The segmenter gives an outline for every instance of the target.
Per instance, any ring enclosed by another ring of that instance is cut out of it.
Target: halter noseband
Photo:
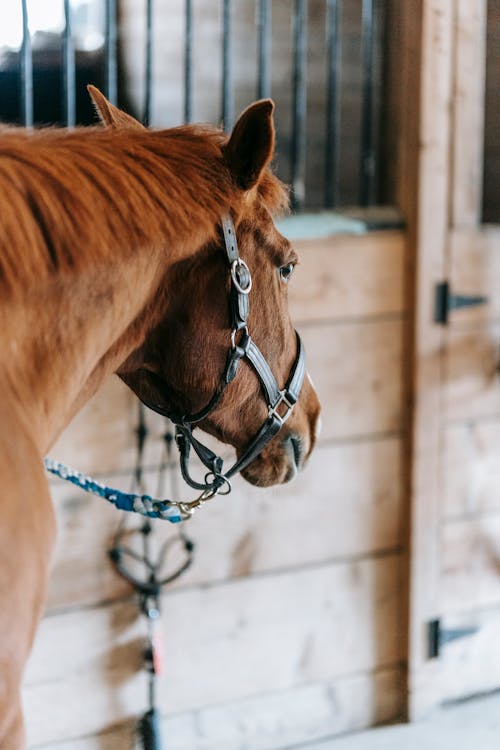
[[[300,337],[296,332],[297,354],[284,389],[280,389],[268,363],[260,350],[248,333],[247,322],[249,311],[249,294],[252,287],[252,281],[249,268],[239,255],[235,229],[231,216],[226,216],[222,221],[225,250],[231,278],[230,305],[231,327],[231,347],[228,352],[225,366],[218,389],[209,402],[202,410],[190,415],[169,413],[160,406],[142,399],[144,404],[154,411],[169,418],[176,426],[176,441],[179,449],[181,471],[184,479],[191,487],[203,491],[206,500],[216,494],[226,494],[231,491],[230,478],[250,464],[278,432],[290,416],[300,394],[305,372],[305,353]],[[193,434],[193,426],[208,416],[219,402],[226,388],[235,379],[241,359],[246,359],[251,365],[260,381],[267,401],[268,417],[240,457],[227,471],[223,472],[223,459],[195,438]],[[205,474],[203,483],[193,479],[189,472],[189,461],[191,446],[209,472]],[[236,342],[238,332],[240,336]]]

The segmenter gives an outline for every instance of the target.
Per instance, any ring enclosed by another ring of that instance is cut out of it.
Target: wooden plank
[[[374,724],[385,723],[397,718],[401,709],[402,669],[394,667],[367,674],[352,676],[329,682],[307,684],[290,690],[271,692],[240,701],[164,718],[161,724],[162,734],[170,747],[179,750],[231,750],[242,747],[258,750],[273,750],[279,747],[295,745],[299,742],[314,742],[325,737],[359,730]],[[130,721],[125,725],[91,737],[41,745],[37,743],[30,745],[30,750],[122,750],[133,746],[134,722]]]
[[[322,440],[346,438],[401,430],[403,419],[402,366],[404,326],[401,320],[388,320],[377,322],[366,322],[306,327],[301,329],[307,354],[309,368],[322,405]]]
[[[444,384],[444,398],[447,420],[471,420],[482,417],[492,418],[500,415],[500,377],[497,369],[500,355],[498,343],[500,339],[500,323],[486,323],[480,326],[450,331],[448,335],[448,346],[446,352],[446,380]]]
[[[383,231],[357,236],[340,235],[323,240],[301,240],[294,243],[301,262],[290,285],[290,307],[293,319],[298,323],[373,316],[402,313],[406,305],[403,295],[405,248],[404,234],[399,231]]]
[[[500,317],[500,296],[498,292],[500,285],[500,228],[494,225],[482,227],[480,231],[476,229],[457,229],[450,233],[451,265],[450,281],[453,292],[464,295],[483,296],[489,298],[486,304],[454,311],[450,314],[450,323],[453,328],[472,324]]]
[[[412,405],[410,487],[411,496],[410,589],[409,664],[409,716],[414,719],[426,714],[440,698],[434,689],[435,674],[439,667],[427,658],[426,625],[439,613],[439,544],[438,531],[440,495],[439,472],[440,468],[441,358],[443,330],[434,323],[434,288],[446,275],[446,261],[448,219],[450,126],[449,117],[451,98],[453,35],[452,4],[445,0],[423,0],[418,3],[406,3],[403,32],[407,51],[402,61],[404,70],[403,81],[406,92],[415,92],[405,102],[408,110],[403,121],[404,144],[399,177],[406,186],[400,194],[403,212],[407,218],[411,256],[408,279],[410,302],[413,307],[413,347],[406,372],[413,386],[409,395]]]
[[[196,542],[195,563],[175,586],[182,587],[204,584],[234,577],[298,567],[350,556],[368,555],[400,547],[402,543],[402,445],[399,437],[342,445],[321,445],[314,453],[308,466],[291,484],[266,490],[252,487],[241,478],[234,479],[232,496],[225,498],[221,497],[195,515],[185,530]],[[69,485],[59,482],[54,492],[59,531],[48,596],[48,609],[87,605],[118,598],[128,591],[127,585],[116,575],[107,558],[106,551],[111,545],[121,515],[100,499],[89,496]],[[169,524],[156,522],[154,539],[159,544],[176,533]],[[145,477],[146,489],[152,493],[156,491],[156,472],[148,472]],[[127,487],[124,476],[106,478],[112,486]],[[129,527],[141,525],[139,519],[128,516]]]
[[[465,606],[468,610],[500,605],[500,513],[495,515],[484,515],[478,518],[449,521],[442,528],[443,553],[442,558],[442,613],[446,615],[463,611]]]
[[[488,420],[454,424],[446,429],[444,439],[443,478],[443,515],[445,519],[450,520],[466,516],[470,517],[500,511],[500,494],[498,490],[500,486],[500,420]]]
[[[171,715],[316,682],[321,682],[394,665],[404,657],[402,650],[400,581],[400,556],[390,555],[378,558],[325,565],[252,579],[241,579],[230,584],[171,592],[164,603],[164,616],[160,623],[166,650],[166,675],[159,685],[158,704]],[[138,707],[144,705],[147,696],[145,677],[135,672],[144,643],[145,623],[138,620],[135,605],[121,602],[110,606],[62,613],[43,619],[26,673],[24,695],[29,743],[43,744],[102,731],[137,714]]]
[[[119,471],[129,469],[135,463],[135,439],[134,430],[137,425],[137,398],[116,376],[111,376],[102,386],[99,391],[74,419],[62,434],[50,451],[50,455],[87,473]]]
[[[453,91],[451,224],[455,227],[477,227],[481,221],[482,205],[484,114],[485,75],[486,57],[486,32],[487,0],[458,0],[454,3],[455,17],[454,82]]]
[[[489,692],[497,690],[500,684],[500,650],[498,646],[498,635],[500,624],[500,609],[498,608],[465,612],[459,615],[449,616],[443,620],[443,626],[448,629],[478,628],[478,632],[474,635],[458,639],[445,646],[441,658],[441,673],[439,679],[439,689],[442,696],[448,700],[459,700],[465,697]]]

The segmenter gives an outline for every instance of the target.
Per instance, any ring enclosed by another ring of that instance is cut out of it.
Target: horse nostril
[[[298,436],[294,435],[290,435],[289,440],[292,450],[293,459],[297,469],[299,469],[301,465],[303,452],[302,447],[302,441]]]

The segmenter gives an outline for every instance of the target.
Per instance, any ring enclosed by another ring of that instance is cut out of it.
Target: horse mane
[[[0,241],[0,290],[6,292],[26,291],[28,286],[64,271],[77,272],[95,263],[150,243],[161,243],[167,247],[180,235],[189,236],[194,226],[210,239],[214,236],[222,212],[232,208],[243,210],[241,196],[222,158],[222,148],[228,138],[222,131],[208,126],[186,126],[163,131],[118,130],[96,127],[71,130],[45,129],[32,132],[16,128],[0,130],[0,203],[2,210]],[[277,178],[267,171],[257,187],[260,198],[272,214],[285,209],[288,203],[287,191]]]

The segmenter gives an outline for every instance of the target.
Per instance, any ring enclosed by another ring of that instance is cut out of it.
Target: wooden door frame
[[[409,252],[406,289],[411,313],[408,325],[408,344],[405,368],[408,407],[407,442],[407,494],[409,501],[407,520],[408,566],[408,719],[421,718],[441,701],[440,660],[429,658],[428,625],[440,615],[439,511],[442,497],[441,466],[444,409],[443,392],[445,330],[442,325],[434,321],[435,285],[447,278],[453,240],[462,231],[480,233],[482,182],[486,0],[407,0],[393,7],[399,27],[399,130],[397,182],[397,202],[407,222]]]

